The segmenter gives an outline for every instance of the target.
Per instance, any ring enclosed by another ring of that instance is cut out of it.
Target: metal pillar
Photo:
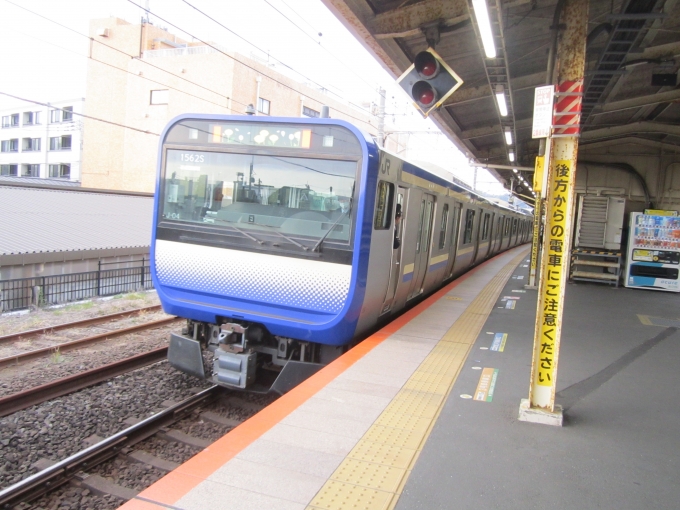
[[[539,258],[540,248],[539,244],[540,240],[540,230],[542,218],[543,206],[543,196],[545,187],[543,182],[545,167],[545,157],[542,155],[536,158],[533,184],[535,193],[533,230],[529,280],[525,288],[532,289],[537,289],[536,280],[538,272],[537,267]]]
[[[521,401],[519,420],[556,425],[562,425],[562,407],[554,405],[565,289],[568,272],[574,202],[575,177],[583,83],[588,16],[588,0],[566,0],[560,20],[564,27],[558,46],[557,59],[558,70],[554,116],[548,164],[547,187],[542,191],[545,197],[546,223],[543,236],[530,391],[529,399]]]

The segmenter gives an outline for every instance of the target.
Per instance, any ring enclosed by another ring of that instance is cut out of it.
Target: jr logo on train
[[[488,257],[530,240],[531,216],[492,203],[470,190],[432,174],[380,148],[368,134],[341,120],[205,115],[186,115],[173,119],[161,136],[152,243],[152,277],[165,312],[188,319],[181,333],[171,335],[168,359],[175,368],[226,387],[283,393],[344,352],[367,332]]]

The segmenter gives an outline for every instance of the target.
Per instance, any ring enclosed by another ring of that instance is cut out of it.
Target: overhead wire
[[[143,63],[148,66],[163,72],[181,80],[210,92],[219,96],[226,97],[236,103],[246,107],[247,105],[225,95],[179,75],[155,65],[134,55],[128,53],[115,47],[93,38],[59,22],[38,13],[20,5],[10,0],[3,0],[14,6],[61,27],[89,40],[115,51],[128,57]],[[93,58],[88,56],[87,58]]]
[[[370,84],[361,76],[349,66],[341,60],[326,48],[318,41],[282,12],[267,0],[262,0],[299,30],[318,45],[325,51],[346,68],[372,89],[375,91],[376,84]],[[282,0],[280,1],[285,5],[301,19],[311,27],[311,26],[301,15]]]
[[[64,47],[19,31],[14,30],[14,32],[60,49],[93,61],[113,68],[131,75],[138,78],[143,79],[168,88],[203,101],[226,109],[235,112],[236,110],[202,97],[190,93],[169,85],[135,73],[125,69],[121,68],[109,63]]]
[[[3,95],[15,99],[26,102],[43,106],[57,110],[66,111],[74,115],[104,123],[120,127],[155,136],[160,136],[160,133],[157,133],[107,120],[69,110],[66,110],[62,108],[42,102],[24,98],[0,91],[0,95]]]
[[[229,54],[212,44],[200,38],[158,15],[152,11],[138,4],[132,0],[126,0],[131,4],[141,9],[149,14],[200,42],[214,49],[228,58],[256,72],[278,84],[314,101],[318,101],[317,99],[302,92],[274,77],[262,72],[251,65]],[[350,114],[346,112],[342,112],[343,115],[363,123],[366,123],[366,121]]]
[[[234,31],[213,17],[192,4],[186,0],[181,0],[181,1],[218,25],[253,47],[263,53],[267,53],[269,56],[269,52],[267,52],[253,43],[249,40]],[[284,62],[277,58],[272,56],[272,58],[284,66],[305,79],[323,89],[328,89],[328,88],[309,77],[303,74]]]

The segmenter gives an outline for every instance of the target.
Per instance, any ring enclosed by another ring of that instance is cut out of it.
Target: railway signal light
[[[425,118],[432,110],[440,107],[451,94],[462,85],[463,81],[431,47],[417,54],[413,63],[402,75],[397,82],[413,100],[416,107]]]

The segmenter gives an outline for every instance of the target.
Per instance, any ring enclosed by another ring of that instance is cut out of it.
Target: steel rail
[[[161,310],[161,305],[155,305],[153,306],[140,308],[106,315],[83,320],[60,324],[48,327],[31,330],[0,336],[0,344],[20,339],[25,339],[56,331],[89,326],[106,322],[116,319],[144,312],[149,312]]]
[[[71,393],[96,384],[139,368],[165,359],[168,350],[166,346],[83,372],[78,373],[0,398],[0,418],[36,404]]]
[[[77,340],[13,355],[6,357],[0,359],[0,367],[15,364],[59,352],[63,352],[81,347],[85,345],[124,335],[129,334],[170,324],[184,319],[174,317],[170,317],[133,326],[84,338]]]
[[[118,454],[122,448],[133,445],[155,434],[158,430],[175,422],[189,414],[197,407],[217,397],[224,388],[213,386],[136,424],[49,467],[5,489],[0,492],[0,508],[11,508],[20,503],[30,501],[67,482],[83,469],[92,467]]]

